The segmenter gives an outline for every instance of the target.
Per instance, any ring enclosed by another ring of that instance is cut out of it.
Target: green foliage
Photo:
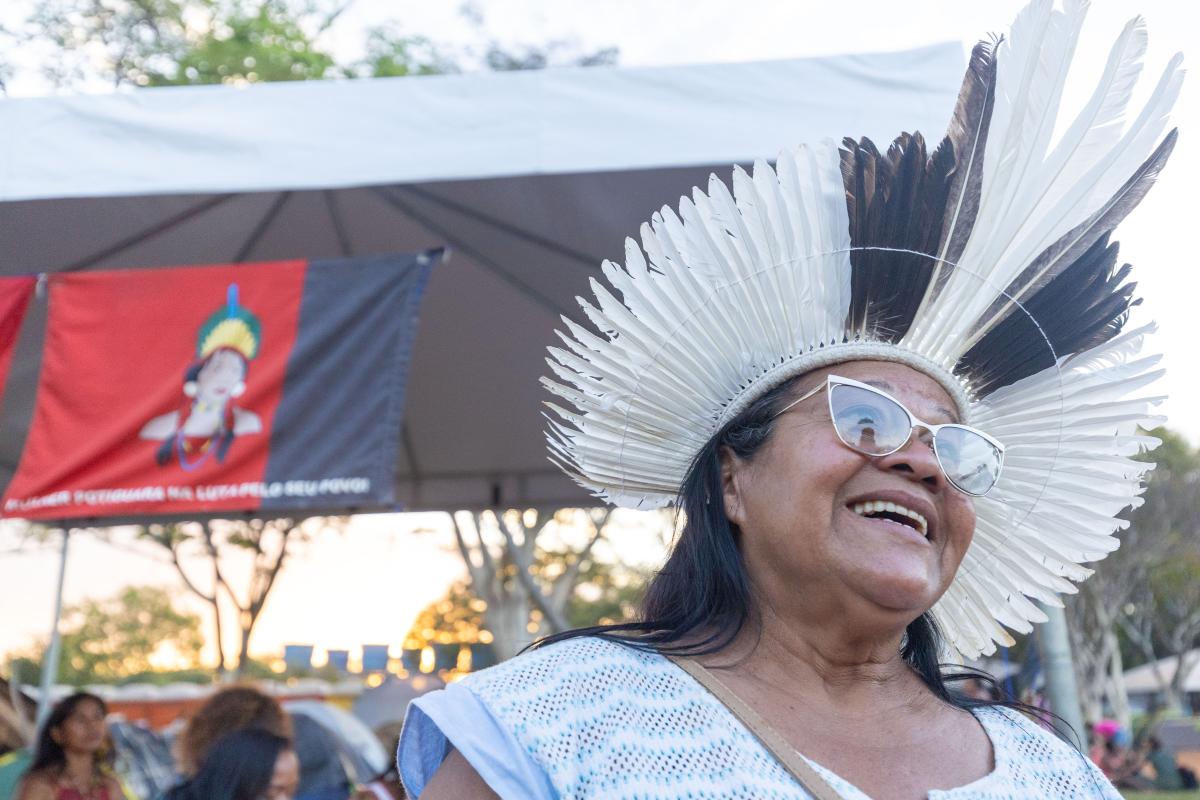
[[[602,66],[615,64],[618,56],[617,48],[605,48],[590,54],[578,55],[572,43],[560,40],[551,42],[542,46],[528,46],[511,49],[505,48],[494,42],[489,45],[484,56],[485,66],[494,71],[508,71],[539,70],[554,66]]]
[[[151,74],[175,59],[186,49],[190,18],[203,18],[213,5],[212,0],[41,0],[34,7],[23,28],[13,34],[19,43],[49,45],[54,56],[43,60],[42,72],[56,86],[67,86],[79,83],[90,77],[99,78],[113,84],[147,85]]]
[[[1146,432],[1160,441],[1159,446],[1138,456],[1138,460],[1156,462],[1156,469],[1169,471],[1175,473],[1185,473],[1200,469],[1200,450],[1193,449],[1185,438],[1163,426],[1159,426]]]
[[[452,57],[427,38],[402,34],[393,26],[375,27],[366,32],[365,57],[353,63],[338,63],[333,54],[322,46],[321,37],[348,4],[343,0],[40,0],[20,28],[0,32],[7,46],[35,48],[48,54],[42,61],[42,73],[56,87],[68,88],[100,80],[114,86],[157,86],[247,83],[335,78],[398,77],[459,71],[458,61],[465,58],[491,70],[539,69],[553,65],[591,66],[616,63],[617,52],[613,47],[581,54],[573,43],[564,41],[507,49],[491,41],[479,57],[463,51]],[[0,92],[13,73],[0,54]]]
[[[648,572],[621,565],[593,560],[583,573],[567,607],[567,621],[571,627],[580,627],[627,622],[634,619],[643,593],[650,577]]]
[[[57,87],[71,87],[97,78],[116,86],[155,86],[245,83],[428,73],[442,71],[448,62],[423,39],[398,36],[381,27],[369,33],[367,58],[361,64],[337,65],[332,54],[319,46],[317,39],[336,19],[345,4],[334,5],[332,0],[301,2],[281,0],[42,0],[20,30],[8,32],[17,44],[34,44],[51,50],[55,56],[44,60],[43,73]],[[0,80],[9,74],[0,70]]]
[[[571,628],[624,622],[633,619],[649,576],[646,572],[610,562],[592,560],[582,573],[566,608],[566,620]],[[467,582],[455,582],[444,597],[430,604],[418,614],[404,640],[404,648],[419,649],[434,642],[455,643],[491,642],[491,635],[487,632],[484,614],[488,604],[474,596]],[[546,551],[540,551],[539,568],[544,569],[549,558]],[[543,617],[535,608],[530,617],[536,625]]]
[[[256,7],[235,3],[223,15],[215,8],[202,34],[191,38],[167,73],[150,72],[145,85],[244,83],[319,79],[327,76],[334,65],[333,57],[317,48],[302,19],[296,17],[282,0],[265,0]]]
[[[268,662],[251,658],[247,658],[239,665],[238,676],[240,680],[257,681],[277,681],[282,677],[271,668]]]
[[[404,639],[404,648],[409,649],[419,649],[434,643],[472,643],[481,641],[491,641],[485,630],[484,612],[487,607],[486,603],[473,595],[465,582],[460,581],[453,583],[444,597],[426,606],[417,616]]]
[[[1132,595],[1119,622],[1123,636],[1123,652],[1130,655],[1127,666],[1167,656],[1182,656],[1200,644],[1200,560],[1200,453],[1179,435],[1160,427],[1148,432],[1162,444],[1142,457],[1157,464],[1148,479],[1142,505],[1130,514],[1130,529],[1122,535],[1122,548],[1112,560],[1114,566],[1132,559],[1135,569],[1122,576]],[[1112,569],[1107,560],[1098,564],[1098,573],[1103,574]]]
[[[79,686],[101,683],[122,683],[131,681],[168,682],[181,674],[207,675],[195,670],[203,643],[198,616],[174,609],[170,592],[158,587],[126,587],[112,598],[87,601],[65,609],[62,622],[61,657],[58,682]],[[19,674],[22,681],[30,681],[40,674],[46,646],[42,644],[35,653],[11,659],[8,665],[9,674]],[[166,675],[158,672],[153,661],[156,656],[166,656],[188,668]]]
[[[408,37],[402,36],[387,28],[378,27],[368,30],[365,58],[359,63],[343,70],[348,77],[398,77],[456,72],[458,67],[426,37]]]

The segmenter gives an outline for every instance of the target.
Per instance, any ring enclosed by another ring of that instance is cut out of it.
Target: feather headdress
[[[792,149],[780,154],[774,169],[764,162],[733,173],[732,190],[716,178],[642,225],[640,244],[627,240],[625,265],[603,264],[606,284],[593,280],[594,302],[579,300],[596,333],[564,318],[563,348],[550,348],[548,389],[574,408],[552,402],[548,436],[552,460],[600,498],[642,509],[672,503],[696,453],[757,397],[790,378],[834,363],[863,359],[900,361],[935,378],[954,399],[963,418],[1005,442],[1005,469],[992,492],[976,500],[977,530],[955,580],[932,611],[951,642],[966,657],[990,652],[1046,617],[1032,600],[1052,604],[1091,573],[1084,565],[1116,549],[1121,510],[1137,505],[1147,464],[1132,457],[1156,443],[1137,429],[1155,424],[1148,386],[1159,374],[1156,357],[1140,354],[1149,327],[1123,332],[1134,289],[1110,239],[1113,229],[1147,192],[1175,145],[1175,131],[1162,135],[1182,81],[1181,56],[1172,59],[1140,112],[1126,124],[1126,112],[1146,48],[1142,20],[1132,20],[1117,38],[1090,100],[1053,141],[1061,93],[1088,4],[1070,0],[1058,11],[1051,0],[1035,0],[1020,13],[1007,37],[975,47],[947,134],[930,153],[921,134],[902,134],[883,153],[868,139]]]

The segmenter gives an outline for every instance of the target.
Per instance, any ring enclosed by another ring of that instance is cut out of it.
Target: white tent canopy
[[[1177,659],[1171,656],[1124,671],[1125,690],[1132,694],[1152,694],[1162,691],[1160,680],[1168,684],[1174,679],[1178,664]],[[1182,690],[1187,693],[1200,692],[1200,652],[1193,650],[1188,652],[1185,658],[1190,668],[1182,683]]]
[[[902,130],[921,130],[931,142],[940,139],[954,102],[964,62],[963,47],[950,43],[906,52],[756,63],[632,69],[596,68],[352,81],[143,90],[123,94],[0,101],[0,270],[2,274],[320,257],[449,246],[454,258],[436,269],[427,289],[409,380],[397,489],[407,509],[435,509],[514,505],[571,505],[585,496],[545,460],[538,376],[560,314],[578,317],[576,301],[603,258],[621,259],[623,243],[653,211],[706,182],[710,171],[728,179],[731,164],[773,157],[784,146],[843,135],[868,136],[883,146]],[[41,298],[32,309],[19,344],[0,420],[0,484],[13,472],[32,411],[45,316]]]

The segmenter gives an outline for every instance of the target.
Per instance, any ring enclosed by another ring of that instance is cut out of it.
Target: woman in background
[[[287,739],[262,729],[248,728],[225,735],[212,745],[196,773],[191,779],[169,791],[164,800],[293,800],[299,781],[299,760]]]
[[[219,691],[206,701],[189,721],[176,745],[176,755],[179,771],[186,779],[194,776],[216,742],[224,736],[234,731],[250,728],[263,730],[290,742],[293,733],[291,719],[274,698],[251,686],[232,686]]]
[[[38,735],[33,761],[17,792],[16,800],[120,800],[123,796],[119,783],[110,771],[111,751],[107,746],[106,705],[102,699],[92,694],[80,692],[69,696],[56,705]]]

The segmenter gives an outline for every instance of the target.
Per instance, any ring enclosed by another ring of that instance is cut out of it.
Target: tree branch
[[[506,517],[499,517],[499,527],[515,563],[518,578],[554,633],[566,630],[568,626],[563,615],[558,607],[550,603],[544,592],[535,582],[532,575],[533,566],[528,549],[516,545]],[[537,536],[530,536],[526,528],[525,539],[535,539]],[[521,520],[522,528],[525,523]]]
[[[489,576],[485,576],[481,566],[477,565],[472,558],[464,533],[456,515],[451,513],[451,520],[457,546],[468,571],[468,576],[471,582],[474,593],[486,602],[491,603],[494,598],[489,581]]]
[[[278,575],[281,571],[287,557],[289,537],[301,526],[297,523],[290,522],[282,528],[277,527],[273,528],[280,532],[280,542],[279,549],[272,564],[263,574],[263,583],[256,594],[251,598],[250,609],[250,621],[252,626],[260,613]]]
[[[242,605],[221,571],[220,566],[220,555],[211,526],[207,520],[201,523],[204,540],[213,564],[214,576],[217,585],[222,588],[240,614],[244,609]],[[217,593],[216,586],[213,594]]]
[[[171,561],[181,579],[189,590],[200,598],[211,604],[216,602],[216,597],[215,586],[213,595],[205,594],[190,578],[186,572],[180,560],[176,544],[173,542],[169,545],[169,549],[171,556]]]

